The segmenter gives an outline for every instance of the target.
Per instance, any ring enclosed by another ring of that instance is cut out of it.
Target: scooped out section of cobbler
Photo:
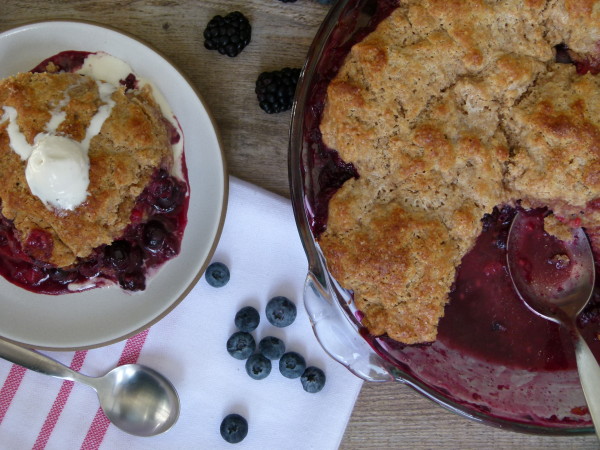
[[[0,273],[10,281],[33,291],[52,294],[69,292],[115,282],[125,289],[134,291],[145,289],[147,275],[178,253],[186,222],[188,192],[183,155],[173,150],[183,146],[181,133],[168,118],[152,86],[138,80],[125,63],[109,55],[80,52],[64,52],[46,61],[32,72],[22,73],[0,81],[0,176],[3,180],[0,190],[2,220],[0,224]],[[90,56],[120,67],[130,75],[116,80],[96,76],[86,65]]]
[[[404,0],[376,29],[353,47],[329,85],[320,127],[324,146],[338,152],[342,161],[352,164],[359,176],[346,181],[329,202],[327,227],[318,239],[332,275],[345,287],[353,291],[357,307],[364,313],[363,323],[373,335],[386,335],[406,345],[434,341],[451,295],[469,295],[469,281],[456,278],[458,268],[483,231],[482,217],[491,217],[496,207],[549,208],[555,223],[586,227],[596,249],[600,248],[598,240],[600,185],[600,83],[599,70],[600,2],[509,0],[491,3],[475,0],[458,2]],[[482,268],[493,279],[503,275],[503,265],[492,264],[493,257]],[[566,52],[571,64],[557,63],[557,52]],[[494,296],[492,288],[481,291]]]

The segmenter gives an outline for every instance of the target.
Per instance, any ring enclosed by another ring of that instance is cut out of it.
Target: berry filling
[[[85,59],[93,52],[79,51],[63,51],[44,60],[30,71],[34,73],[39,73],[46,72],[49,63],[53,63],[57,70],[57,72],[74,72],[83,66]]]
[[[67,268],[56,268],[40,262],[39,257],[46,255],[53,244],[47,233],[41,230],[34,230],[27,240],[23,249],[15,235],[16,231],[12,223],[3,217],[0,221],[0,274],[13,283],[33,292],[48,294],[61,294],[73,292],[74,284],[86,288],[103,284],[101,280],[117,283],[125,290],[134,291],[144,290],[146,286],[146,277],[151,270],[158,267],[179,253],[186,222],[188,203],[185,194],[187,187],[184,183],[170,176],[163,170],[158,170],[153,180],[138,198],[137,203],[132,213],[132,222],[126,229],[122,236],[111,244],[99,247],[88,257]],[[170,186],[171,195],[178,199],[165,210],[164,191],[161,187],[167,182]],[[91,283],[88,281],[98,278]]]
[[[583,75],[589,72],[593,75],[600,74],[600,41],[598,41],[596,45],[596,54],[588,55],[582,58],[574,57],[574,63],[577,68],[577,72],[582,75]]]
[[[584,75],[589,72],[590,74],[595,75],[600,74],[600,40],[596,45],[597,52],[594,54],[583,56],[579,55],[572,51],[564,44],[555,45],[556,57],[556,62],[563,64],[573,64],[576,66],[578,75]]]
[[[147,277],[156,269],[179,253],[185,227],[187,223],[188,197],[188,183],[176,178],[163,169],[156,169],[151,181],[138,198],[130,216],[130,223],[119,238],[109,245],[103,245],[95,249],[91,255],[66,268],[57,268],[45,263],[52,251],[53,240],[45,230],[33,229],[22,246],[16,235],[16,230],[11,222],[0,214],[0,274],[13,283],[32,292],[47,294],[65,294],[117,282],[124,290],[135,291],[145,290]],[[51,61],[61,71],[74,71],[81,67],[90,52],[66,51],[48,58],[35,67],[31,72],[43,72]],[[178,143],[181,137],[175,127],[165,119],[171,144]],[[134,89],[138,81],[133,73],[120,82],[128,89]],[[182,170],[187,180],[187,170],[182,156]]]

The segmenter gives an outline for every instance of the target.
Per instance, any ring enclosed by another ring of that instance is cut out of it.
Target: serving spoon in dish
[[[179,417],[180,403],[178,395],[174,387],[163,375],[144,365],[130,364],[119,366],[100,377],[89,377],[76,372],[51,358],[0,338],[0,357],[11,362],[39,373],[67,380],[81,382],[93,388],[97,393],[101,407],[109,420],[120,429],[130,434],[145,437],[152,436],[165,432],[173,426]]]
[[[600,366],[581,334],[576,324],[576,318],[590,300],[595,282],[595,268],[593,254],[587,237],[582,228],[576,229],[572,240],[566,242],[543,233],[543,217],[518,212],[513,221],[509,232],[507,244],[507,263],[511,279],[517,292],[528,308],[541,317],[559,324],[567,329],[574,342],[576,359],[580,379],[587,405],[599,439],[600,439]]]

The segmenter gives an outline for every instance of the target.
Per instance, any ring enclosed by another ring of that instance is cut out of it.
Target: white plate
[[[61,51],[74,50],[94,52],[103,51],[127,62],[139,76],[151,80],[167,99],[183,130],[184,146],[190,186],[190,201],[187,226],[182,243],[180,255],[165,264],[151,280],[144,292],[131,294],[117,287],[99,288],[82,293],[54,296],[35,294],[17,287],[0,276],[0,336],[21,343],[40,348],[57,349],[77,349],[95,347],[123,339],[144,329],[161,318],[182,300],[202,274],[219,238],[225,214],[227,195],[227,180],[222,149],[213,123],[204,105],[191,85],[167,60],[138,40],[111,29],[88,23],[68,21],[35,22],[0,34],[0,53],[2,60],[0,67],[0,78],[30,70],[43,60]]]

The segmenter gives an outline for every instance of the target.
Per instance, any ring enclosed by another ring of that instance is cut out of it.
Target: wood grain
[[[275,0],[218,1],[214,0],[45,0],[4,0],[0,8],[0,32],[31,21],[54,19],[75,19],[92,21],[126,31],[145,41],[164,54],[187,76],[199,91],[217,123],[222,139],[230,173],[284,196],[288,196],[287,148],[289,113],[267,115],[258,108],[254,90],[254,83],[260,71],[302,66],[310,44],[328,8],[310,0],[301,0],[288,4]],[[596,437],[542,437],[509,432],[466,420],[447,411],[425,399],[408,387],[400,384],[364,384],[340,447],[345,449],[451,448],[598,448]],[[252,42],[237,58],[229,58],[204,49],[202,32],[209,19],[217,14],[224,14],[238,9],[249,17],[253,27]]]

